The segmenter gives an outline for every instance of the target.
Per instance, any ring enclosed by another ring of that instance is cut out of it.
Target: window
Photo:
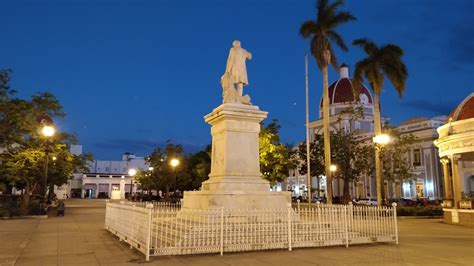
[[[414,149],[413,152],[413,166],[421,166],[421,150],[419,149]]]
[[[109,170],[109,167],[106,167],[105,170],[107,172],[109,172],[110,168]]]
[[[355,121],[355,128],[356,130],[361,129],[361,125],[359,121]]]

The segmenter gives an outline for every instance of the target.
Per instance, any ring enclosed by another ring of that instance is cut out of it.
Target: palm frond
[[[361,38],[359,39],[353,40],[352,44],[358,46],[359,46],[370,56],[375,55],[378,51],[379,49],[375,43],[369,39],[365,38]]]
[[[366,73],[370,65],[370,60],[367,58],[356,63],[355,69],[352,81],[355,94],[357,97],[360,93],[361,89],[364,82],[364,76],[366,76],[365,72]]]
[[[335,0],[334,2],[328,5],[327,4],[326,14],[328,14],[331,16],[329,17],[334,17],[335,14],[337,9],[342,5],[344,4],[344,0]]]
[[[332,43],[328,43],[327,48],[328,51],[329,49],[331,56],[331,64],[336,71],[339,71],[339,65],[337,57],[335,52],[331,44]]]
[[[351,21],[357,20],[358,19],[349,12],[345,11],[341,11],[339,12],[333,16],[329,22],[331,28],[335,28],[340,25]]]
[[[380,48],[380,52],[383,54],[388,54],[386,53],[392,54],[395,56],[399,57],[403,56],[404,52],[403,49],[396,45],[392,44],[387,44]]]
[[[308,38],[316,33],[317,29],[317,26],[315,22],[311,20],[308,20],[303,23],[300,28],[300,35],[304,38]]]
[[[330,31],[328,31],[327,34],[330,40],[334,42],[344,51],[348,51],[348,48],[345,43],[341,36],[336,32],[332,30]]]
[[[400,99],[403,95],[405,90],[405,82],[408,76],[407,68],[406,67],[404,63],[399,60],[395,60],[397,61],[386,62],[382,62],[381,66],[382,70],[387,78],[388,78],[399,95]]]
[[[325,15],[327,8],[328,4],[328,0],[318,0],[316,5],[317,13],[317,18],[321,18],[321,17],[325,16]]]
[[[314,35],[311,41],[311,53],[316,60],[319,68],[321,69],[323,65],[324,60],[322,54],[323,49],[324,51],[324,41],[323,36],[319,35]]]

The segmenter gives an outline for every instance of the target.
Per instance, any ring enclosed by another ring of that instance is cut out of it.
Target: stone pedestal
[[[206,209],[223,207],[228,208],[286,208],[291,201],[290,192],[271,192],[269,182],[261,178],[259,159],[259,142],[260,122],[267,117],[267,112],[260,111],[257,106],[239,104],[225,103],[214,109],[212,113],[205,116],[205,121],[211,125],[212,143],[212,157],[211,170],[208,181],[203,182],[201,191],[184,192],[184,209]]]

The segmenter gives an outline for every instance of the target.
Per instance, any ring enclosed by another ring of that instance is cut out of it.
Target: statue
[[[223,99],[224,103],[241,103],[250,105],[250,97],[247,95],[243,95],[243,86],[248,85],[248,80],[246,67],[245,63],[246,59],[251,60],[252,54],[244,49],[240,45],[240,41],[236,40],[233,42],[233,46],[230,50],[229,55],[227,61],[226,69],[225,73],[221,76],[221,83],[223,90]],[[238,84],[236,89],[235,84]]]

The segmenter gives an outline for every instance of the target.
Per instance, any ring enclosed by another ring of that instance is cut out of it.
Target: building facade
[[[384,190],[387,198],[439,198],[443,196],[443,174],[439,161],[438,151],[433,142],[438,136],[436,128],[443,124],[446,117],[441,116],[432,118],[413,118],[404,122],[397,127],[400,134],[412,134],[419,140],[413,146],[405,157],[413,167],[413,175],[400,180],[392,181],[385,181]],[[358,100],[355,96],[347,65],[342,65],[340,69],[340,77],[328,87],[330,110],[330,130],[355,131],[357,138],[367,141],[372,141],[373,134],[374,108],[372,95],[369,89],[365,86],[361,88]],[[289,171],[289,177],[281,185],[281,190],[293,190],[293,196],[307,198],[307,179],[305,175],[300,175],[298,169]],[[352,198],[372,198],[376,196],[375,176],[366,176],[351,184],[349,189]],[[319,119],[309,123],[310,141],[314,141],[317,134],[323,134],[322,105],[321,98],[319,114]],[[312,186],[315,192],[312,197],[325,196],[326,186],[325,176],[311,178]],[[338,197],[343,195],[343,179],[333,178],[333,196]],[[353,119],[352,114],[346,112],[347,108],[352,108],[356,106],[362,110],[363,114],[362,118]],[[383,117],[382,122],[386,123],[390,120]]]
[[[122,154],[121,160],[96,160],[88,162],[89,171],[85,173],[75,173],[68,184],[55,189],[56,195],[60,198],[70,197],[77,198],[116,198],[125,199],[131,191],[135,193],[137,189],[137,185],[128,173],[131,168],[138,170],[141,169],[145,170],[149,168],[144,157],[139,157],[129,152]],[[71,152],[77,156],[82,153],[82,145],[71,145]]]

